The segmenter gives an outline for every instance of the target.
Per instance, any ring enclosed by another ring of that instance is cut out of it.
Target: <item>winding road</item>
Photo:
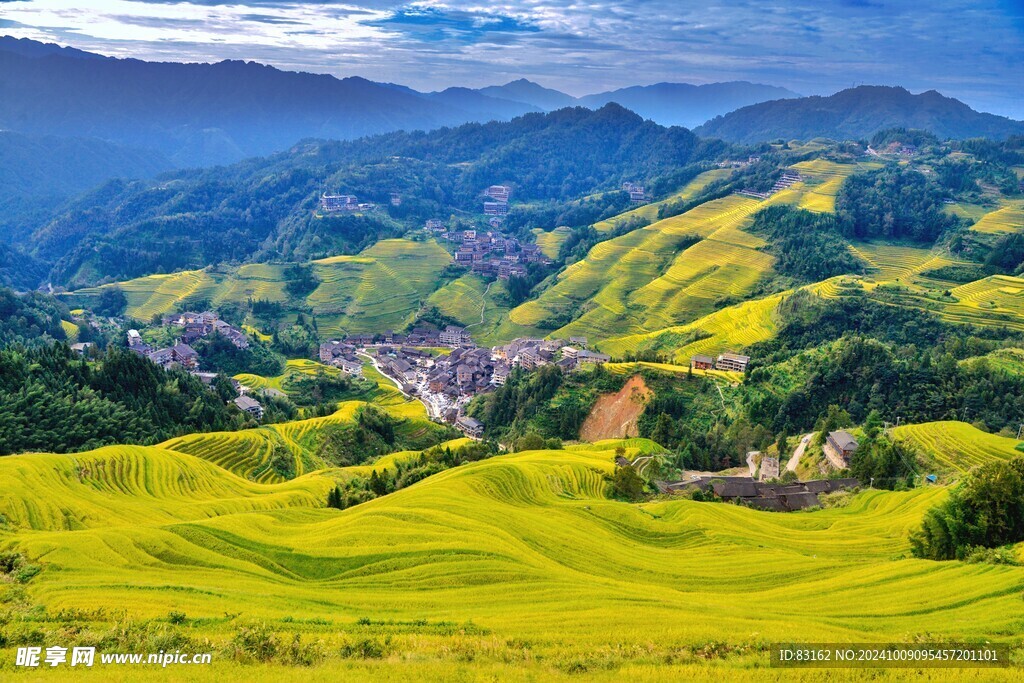
[[[814,433],[803,435],[799,444],[795,450],[792,456],[787,463],[786,469],[792,472],[796,472],[798,466],[801,459],[812,439],[814,435]]]

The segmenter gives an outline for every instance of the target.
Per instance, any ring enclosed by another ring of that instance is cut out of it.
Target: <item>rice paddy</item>
[[[340,336],[346,332],[376,332],[388,329],[400,329],[412,320],[421,303],[436,289],[441,270],[451,262],[451,256],[435,242],[419,242],[401,239],[381,240],[357,256],[336,256],[312,262],[312,267],[321,284],[300,303],[312,309],[321,333],[326,336]],[[128,303],[125,315],[143,321],[179,310],[191,301],[208,301],[215,307],[228,303],[245,305],[250,299],[286,303],[290,300],[284,289],[286,264],[257,263],[231,268],[215,268],[149,276],[116,284],[125,294]],[[102,287],[78,290],[67,295],[73,301],[87,301],[98,294]]]
[[[643,218],[652,222],[657,220],[659,210],[663,205],[678,201],[686,202],[692,200],[711,183],[728,177],[732,173],[732,169],[713,169],[702,173],[685,185],[683,189],[671,196],[663,200],[646,204],[613,217],[594,224],[593,228],[599,232],[612,232],[618,224],[636,218]]]
[[[625,334],[648,333],[667,326],[685,323],[711,311],[717,298],[744,295],[770,267],[773,258],[756,249],[763,242],[742,230],[742,226],[761,205],[756,201],[735,195],[703,204],[690,211],[596,245],[585,259],[567,267],[539,297],[510,311],[509,319],[521,332],[537,333],[549,320],[579,310],[581,315],[550,333],[554,336],[586,336],[596,339]],[[689,242],[695,235],[703,239],[690,246]]]
[[[535,241],[543,254],[549,258],[554,259],[558,258],[561,247],[572,231],[570,227],[561,226],[549,231],[536,228],[532,231],[535,237]]]
[[[893,430],[894,437],[913,446],[933,462],[939,471],[962,474],[977,466],[996,460],[1005,460],[1023,454],[1016,448],[1021,442],[1014,439],[986,433],[966,423],[950,421],[901,426]]]
[[[1024,200],[1007,200],[1001,208],[984,214],[971,228],[972,231],[989,234],[1016,233],[1024,231]]]
[[[20,455],[0,459],[0,513],[10,522],[0,545],[23,552],[44,568],[27,586],[26,598],[52,614],[71,609],[100,623],[111,606],[125,610],[127,619],[164,618],[172,609],[186,614],[185,634],[223,644],[240,624],[265,621],[276,631],[324,640],[329,659],[313,669],[274,669],[276,678],[310,680],[338,670],[343,678],[457,679],[522,677],[547,680],[583,673],[602,679],[723,678],[777,680],[779,672],[767,670],[766,644],[776,640],[893,642],[1012,639],[1019,631],[1024,568],[909,559],[907,534],[945,493],[943,486],[900,492],[864,491],[843,507],[792,514],[761,512],[733,505],[667,500],[636,505],[609,500],[603,475],[611,472],[618,443],[638,452],[657,448],[641,439],[503,456],[445,471],[396,493],[341,511],[322,508],[332,473],[314,473],[280,484],[251,483],[204,460],[158,447],[114,447],[77,455]],[[385,638],[388,650],[377,660],[338,658],[338,648],[359,638]],[[251,679],[257,670],[217,660],[191,677]],[[852,679],[865,672],[827,672],[831,679]],[[984,672],[1011,681],[1017,670]],[[715,654],[693,656],[713,642]]]
[[[349,401],[340,403],[335,413],[325,417],[320,417],[232,432],[197,433],[176,438],[159,445],[164,449],[188,454],[212,463],[245,479],[262,483],[275,483],[283,481],[292,476],[299,476],[330,466],[317,453],[315,437],[318,430],[326,426],[354,422],[358,409],[369,404],[364,401]],[[443,432],[442,428],[426,419],[422,404],[414,401],[394,405],[373,404],[401,420],[396,432],[400,439],[425,443]],[[434,438],[433,444],[441,439]]]

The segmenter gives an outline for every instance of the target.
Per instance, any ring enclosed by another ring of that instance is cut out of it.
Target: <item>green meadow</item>
[[[212,667],[188,673],[192,680],[247,679],[255,673],[230,649],[241,631],[260,624],[286,644],[295,638],[318,653],[309,669],[279,665],[280,677],[404,678],[414,680],[505,678],[544,680],[586,675],[598,679],[662,680],[672,678],[774,679],[780,673],[767,668],[767,646],[775,640],[862,642],[1021,641],[1024,567],[912,560],[907,537],[927,509],[947,495],[942,485],[905,492],[862,491],[842,506],[790,514],[761,512],[734,505],[669,499],[633,504],[612,500],[606,480],[619,444],[630,454],[649,452],[654,444],[637,439],[505,455],[444,471],[403,490],[342,511],[324,508],[325,494],[335,483],[416,453],[390,455],[371,466],[311,471],[288,481],[252,481],[254,468],[238,465],[260,457],[244,444],[244,431],[231,443],[236,461],[215,461],[174,442],[155,447],[113,447],[72,455],[27,454],[0,459],[1,548],[22,553],[42,570],[10,599],[2,632],[13,638],[28,628],[80,643],[113,631],[154,630],[218,654]],[[1011,444],[979,442],[966,426],[940,424],[903,427],[898,435],[936,449],[963,467],[1010,455]],[[1017,670],[965,672],[965,680],[1013,680]],[[277,432],[301,439],[305,424],[276,426]],[[830,672],[829,679],[848,680],[862,671]],[[929,670],[936,681],[950,672]]]

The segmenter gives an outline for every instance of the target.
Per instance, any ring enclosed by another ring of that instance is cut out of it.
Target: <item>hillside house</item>
[[[463,328],[449,324],[439,335],[439,340],[441,344],[456,348],[472,342],[471,335]]]
[[[775,457],[763,456],[760,465],[759,478],[761,482],[778,479],[780,475],[779,457]]]
[[[85,356],[88,355],[89,349],[93,347],[94,344],[91,342],[82,342],[70,345],[71,350],[81,356]]]
[[[262,405],[257,401],[248,396],[240,396],[232,402],[241,410],[252,415],[258,419],[262,419],[264,412]]]
[[[690,365],[692,369],[703,370],[710,370],[714,368],[714,360],[709,356],[697,354],[691,357]]]
[[[483,204],[484,214],[490,216],[505,216],[508,214],[509,206],[507,202],[492,201],[488,201]]]
[[[715,364],[715,368],[719,370],[739,372],[741,373],[745,372],[751,358],[748,356],[727,352],[719,355]]]
[[[484,194],[494,200],[500,202],[508,203],[512,189],[510,186],[502,185],[492,185],[485,190]]]
[[[830,461],[837,469],[843,469],[848,467],[850,458],[856,451],[858,447],[858,442],[847,432],[843,430],[838,430],[829,433],[826,438],[823,450]]]
[[[601,353],[584,350],[580,350],[577,355],[577,361],[581,364],[603,364],[609,362],[611,358],[609,355]]]
[[[462,416],[456,422],[456,426],[467,435],[474,438],[479,438],[483,436],[484,427],[482,423],[473,418],[466,416]]]
[[[199,355],[192,347],[184,343],[179,343],[170,349],[172,354],[173,361],[186,369],[194,369],[198,367],[199,361]]]
[[[356,377],[361,377],[363,373],[363,365],[358,359],[342,357],[335,362],[336,366],[340,368],[344,372],[349,375]]]
[[[320,199],[320,205],[322,210],[329,213],[344,211],[355,211],[359,209],[359,204],[356,196],[352,195],[346,195],[328,194],[324,193]]]
[[[142,345],[143,341],[139,331],[134,329],[129,329],[127,335],[127,340],[129,348],[136,348]]]

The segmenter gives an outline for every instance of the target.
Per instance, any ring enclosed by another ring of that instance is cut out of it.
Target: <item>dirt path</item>
[[[581,427],[580,438],[585,441],[592,442],[604,439],[629,437],[638,435],[638,419],[643,410],[647,400],[653,394],[639,374],[629,379],[619,392],[600,396]]]
[[[799,444],[795,450],[792,456],[788,461],[786,467],[788,471],[796,472],[801,459],[814,434],[812,433],[803,436]]]
[[[486,298],[493,283],[488,283],[482,295],[482,303],[481,308],[480,321],[466,326],[466,329],[483,324],[485,321],[485,317],[486,307],[487,303]]]

